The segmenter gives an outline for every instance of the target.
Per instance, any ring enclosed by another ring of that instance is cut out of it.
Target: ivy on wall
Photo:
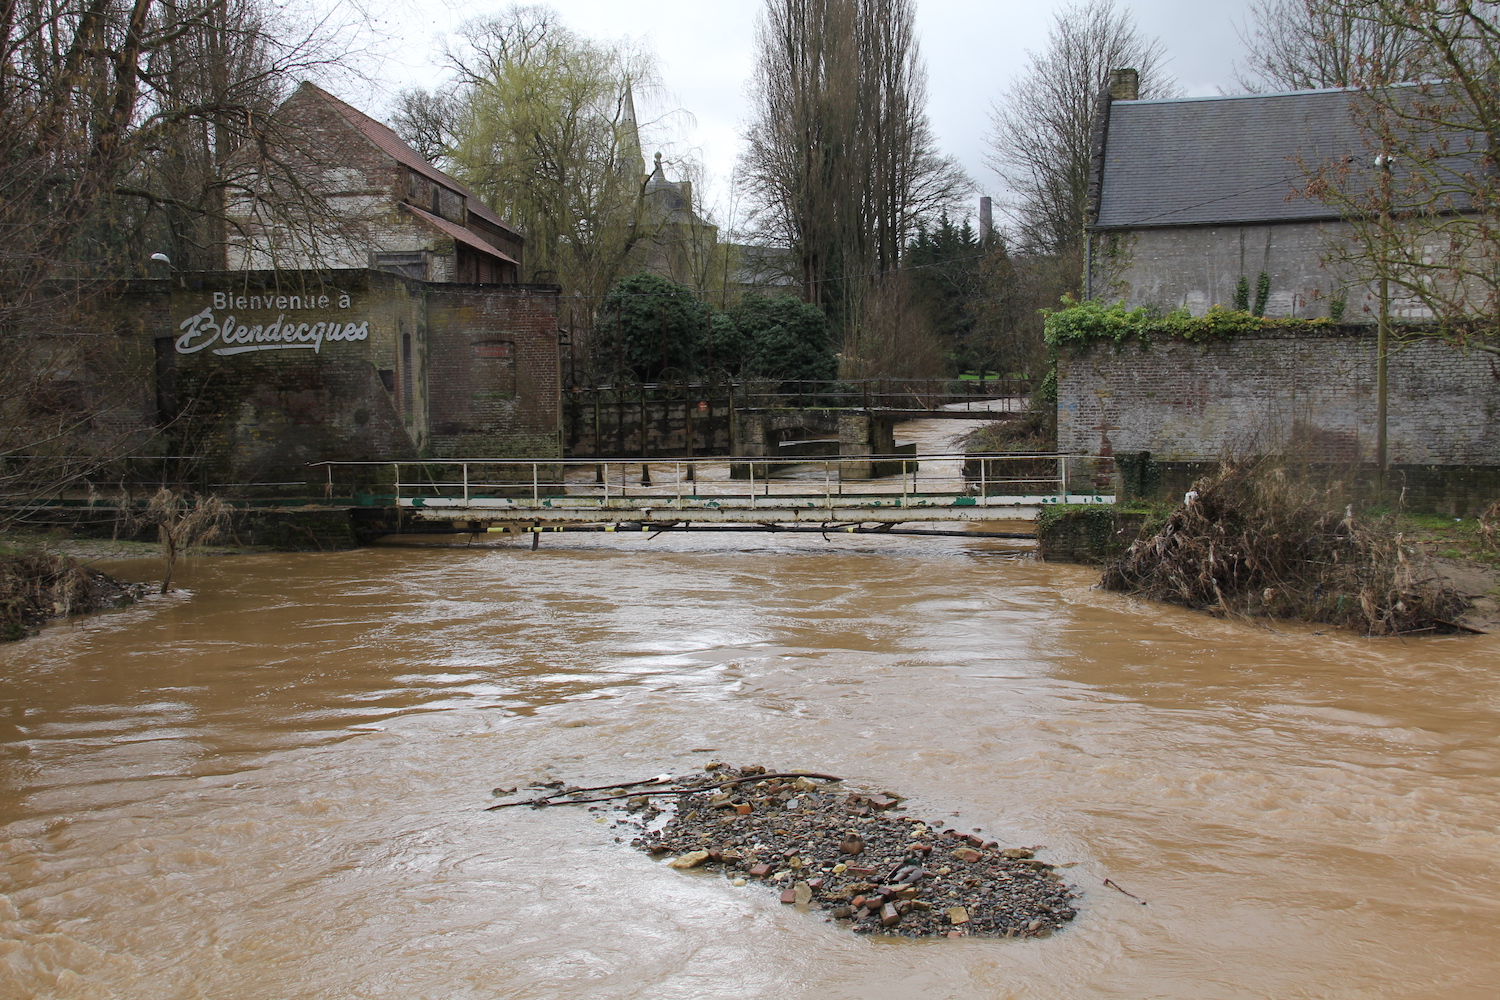
[[[1255,317],[1263,317],[1268,302],[1270,290],[1270,279],[1267,272],[1263,271],[1258,275],[1254,303],[1251,311]]]
[[[1154,340],[1173,340],[1190,343],[1203,343],[1270,331],[1309,331],[1329,328],[1329,319],[1265,318],[1243,310],[1214,306],[1201,316],[1193,317],[1185,307],[1163,313],[1144,307],[1127,310],[1123,303],[1108,305],[1095,301],[1078,302],[1065,296],[1061,310],[1045,310],[1045,339],[1051,350],[1084,353],[1099,344],[1110,344],[1120,349],[1132,341],[1146,350]]]

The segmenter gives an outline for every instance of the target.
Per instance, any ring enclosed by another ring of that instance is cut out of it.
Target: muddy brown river
[[[1091,571],[1031,562],[995,541],[834,536],[547,536],[541,548],[378,548],[346,553],[190,559],[180,593],[57,627],[0,651],[0,997],[137,998],[1144,998],[1494,998],[1500,987],[1500,638],[1374,640],[1298,627],[1259,628],[1093,591]],[[493,787],[556,778],[587,785],[697,768],[710,758],[839,773],[853,786],[905,793],[910,811],[1041,850],[1083,889],[1078,920],[1048,940],[865,939],[712,873],[675,871],[633,850],[584,810],[482,812]],[[154,564],[111,567],[146,579]]]

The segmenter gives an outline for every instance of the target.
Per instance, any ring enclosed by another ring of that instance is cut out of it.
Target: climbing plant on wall
[[[1201,316],[1193,316],[1183,307],[1163,314],[1144,307],[1128,309],[1121,303],[1108,305],[1095,301],[1078,302],[1065,297],[1063,309],[1046,311],[1045,336],[1050,350],[1081,353],[1101,344],[1110,344],[1118,349],[1133,341],[1144,349],[1154,340],[1174,340],[1196,343],[1230,339],[1234,337],[1273,330],[1286,331],[1321,329],[1331,325],[1328,319],[1265,318],[1242,310],[1214,306]]]

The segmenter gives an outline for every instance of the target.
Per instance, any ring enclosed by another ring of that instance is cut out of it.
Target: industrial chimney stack
[[[992,200],[988,195],[980,198],[979,217],[979,238],[981,245],[987,244],[993,231]]]

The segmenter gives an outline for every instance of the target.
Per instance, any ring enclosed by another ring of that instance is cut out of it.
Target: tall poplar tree
[[[755,107],[741,172],[756,207],[752,220],[762,238],[789,249],[798,260],[805,301],[831,307],[847,341],[862,325],[861,311],[879,297],[873,294],[884,277],[898,270],[903,250],[923,218],[934,217],[967,191],[967,181],[952,160],[939,154],[926,113],[926,75],[915,36],[913,0],[768,0],[756,33],[757,59],[753,90]]]

